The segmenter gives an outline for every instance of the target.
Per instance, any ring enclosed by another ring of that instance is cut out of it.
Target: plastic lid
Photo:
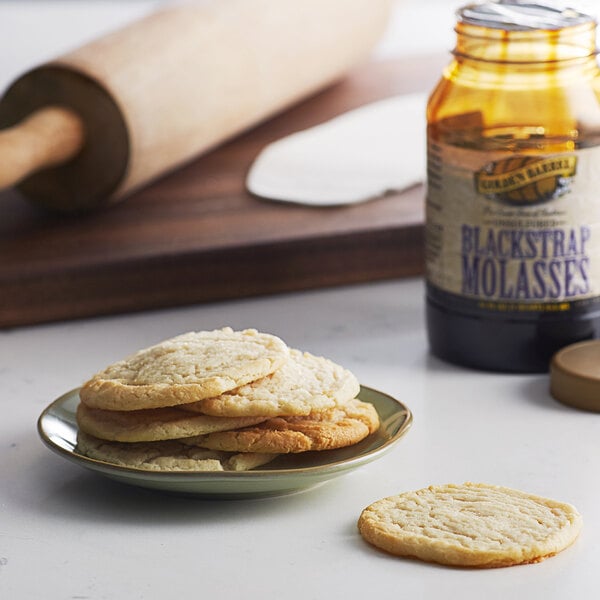
[[[458,19],[467,24],[511,31],[540,30],[557,30],[587,22],[593,22],[593,18],[572,8],[561,8],[541,3],[510,0],[501,0],[497,2],[492,1],[469,5],[458,10]]]
[[[557,352],[552,359],[550,367],[550,391],[553,397],[560,402],[566,404],[589,411],[600,412],[600,340],[590,340],[570,345]]]

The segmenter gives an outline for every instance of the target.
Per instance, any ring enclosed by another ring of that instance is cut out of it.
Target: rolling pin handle
[[[47,106],[36,111],[14,126],[0,131],[0,190],[15,185],[30,175],[42,169],[65,163],[76,156],[84,145],[85,133],[83,123],[79,116],[72,111],[58,106]]]

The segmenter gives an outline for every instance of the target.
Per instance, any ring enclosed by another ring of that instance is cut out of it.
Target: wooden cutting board
[[[125,202],[99,213],[78,217],[49,215],[28,204],[15,190],[0,194],[0,327],[147,309],[415,275],[422,272],[423,186],[358,205],[332,208],[316,208],[275,203],[253,197],[245,191],[245,177],[254,159],[265,145],[288,134],[322,122],[366,103],[398,94],[431,90],[446,60],[437,56],[401,61],[385,61],[366,64],[335,85],[140,191]],[[406,151],[411,152],[411,140],[406,140]],[[394,135],[394,124],[390,122],[390,135]]]

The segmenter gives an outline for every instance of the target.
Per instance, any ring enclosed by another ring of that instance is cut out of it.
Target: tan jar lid
[[[553,397],[560,402],[582,409],[596,412],[600,412],[600,340],[590,340],[569,345],[557,352],[552,359],[550,367],[550,391]]]

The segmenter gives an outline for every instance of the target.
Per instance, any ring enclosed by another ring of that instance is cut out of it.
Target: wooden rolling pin
[[[66,212],[86,211],[118,201],[136,189],[341,77],[347,70],[366,57],[385,28],[391,0],[206,0],[175,4],[24,74],[9,87],[0,103],[0,188],[18,184],[27,197],[48,208]]]

